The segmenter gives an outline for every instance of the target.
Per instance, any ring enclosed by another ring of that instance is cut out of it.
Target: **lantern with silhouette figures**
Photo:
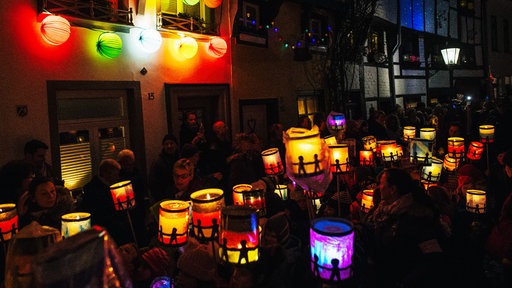
[[[377,143],[377,141],[375,137],[373,136],[366,136],[362,138],[363,146],[364,150],[370,150],[374,152],[376,151]]]
[[[221,262],[239,265],[246,265],[258,261],[259,257],[259,231],[257,210],[246,206],[227,206],[222,209],[219,237],[219,244],[218,255]]]
[[[481,214],[486,212],[486,191],[473,189],[469,189],[466,193],[466,211],[471,212],[469,213]]]
[[[467,158],[471,160],[480,160],[482,156],[484,148],[484,144],[480,142],[474,141],[472,141],[468,147]]]
[[[266,212],[266,207],[265,194],[263,189],[252,189],[254,190],[245,191],[243,194],[243,201],[244,205],[253,208],[257,210],[258,216],[262,217],[265,216]]]
[[[399,155],[399,147],[394,140],[386,140],[381,143],[379,148],[382,161],[385,162],[395,162],[402,158],[400,157],[403,155]]]
[[[405,126],[403,129],[403,135],[404,141],[409,141],[411,139],[416,138],[416,127],[412,126]]]
[[[160,203],[159,208],[159,221],[158,240],[161,244],[169,246],[181,246],[187,243],[188,237],[188,230],[190,213],[189,202],[177,200],[167,200]]]
[[[248,184],[238,184],[233,187],[233,199],[234,205],[240,206],[238,205],[244,205],[244,196],[242,195],[248,191],[252,190],[252,185]]]
[[[214,241],[218,236],[218,229],[220,222],[221,209],[225,206],[224,201],[224,193],[221,189],[211,188],[197,191],[191,194],[192,210],[193,231],[196,238],[201,241]]]
[[[63,238],[67,238],[74,235],[91,228],[91,214],[86,212],[76,212],[72,213],[69,213],[61,216],[61,234]]]
[[[266,175],[279,175],[283,173],[284,173],[284,169],[278,148],[271,148],[266,150],[265,150],[261,153],[264,165],[264,167]]]
[[[327,128],[330,132],[330,133],[334,135],[335,134],[339,131],[345,129],[345,125],[346,121],[345,115],[343,113],[335,112],[331,111],[333,112],[330,112],[326,119]]]
[[[447,153],[451,158],[455,158],[459,159],[464,158],[465,150],[464,138],[460,137],[449,137],[447,141]]]
[[[375,164],[374,158],[373,155],[373,151],[369,150],[362,150],[358,153],[360,153],[360,157],[359,158],[361,167],[362,166],[374,166]]]
[[[314,219],[311,224],[310,233],[311,269],[315,277],[327,282],[336,283],[350,278],[352,261],[354,238],[353,224],[349,221],[341,218],[327,217]]]
[[[430,166],[423,166],[421,172],[420,178],[422,183],[424,184],[425,188],[427,188],[436,184],[440,179],[443,168],[443,161],[437,158],[433,157],[432,162]]]
[[[6,203],[4,204],[0,204],[0,237],[2,243],[4,244],[8,241],[17,233],[18,229],[18,215],[16,205],[12,203]]]
[[[493,143],[494,141],[494,125],[481,125],[479,126],[479,130],[480,138],[482,143]]]
[[[129,210],[133,208],[136,204],[134,195],[134,191],[132,187],[132,184],[130,180],[120,182],[116,183],[110,186],[110,190],[111,194],[114,204],[116,211],[126,211],[127,218],[128,218],[131,231],[134,242],[137,244],[136,234],[135,233]]]
[[[325,137],[324,136],[324,140],[327,145],[333,145],[337,144],[337,141],[336,136],[332,135],[330,135]]]
[[[361,211],[365,212],[365,213],[369,212],[369,210],[373,208],[374,205],[373,200],[374,190],[366,189],[362,191],[361,206]]]
[[[435,128],[432,128],[428,127],[426,128],[420,128],[420,138],[423,139],[434,141],[436,138],[436,132]]]
[[[390,152],[387,150],[389,150],[396,147],[396,145],[397,145],[395,140],[379,140],[377,141],[376,152],[376,156],[379,158],[383,157],[382,156],[382,149],[386,150],[386,152]]]
[[[460,161],[460,159],[450,157],[447,153],[444,158],[443,166],[444,170],[448,172],[452,172],[456,170],[458,168]]]
[[[415,138],[410,141],[409,147],[410,157],[410,162],[415,164],[422,165],[429,165],[432,163],[433,145],[433,141],[425,139]]]
[[[278,194],[282,200],[288,200],[288,186],[284,184],[277,184],[275,188],[274,193]]]
[[[328,146],[330,153],[330,169],[331,173],[337,174],[346,173],[350,171],[349,146],[346,144],[337,144]]]

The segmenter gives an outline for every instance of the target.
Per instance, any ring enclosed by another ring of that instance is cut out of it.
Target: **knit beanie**
[[[142,258],[148,265],[151,270],[154,277],[159,276],[167,275],[167,271],[170,263],[170,258],[166,251],[158,247],[155,247],[142,254]]]

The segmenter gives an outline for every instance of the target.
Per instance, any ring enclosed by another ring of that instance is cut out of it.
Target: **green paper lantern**
[[[121,53],[122,47],[122,40],[117,34],[109,32],[105,32],[100,35],[96,44],[97,50],[99,54],[110,59],[116,58]]]

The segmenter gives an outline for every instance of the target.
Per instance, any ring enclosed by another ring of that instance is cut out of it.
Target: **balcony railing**
[[[117,1],[97,0],[38,0],[40,12],[49,12],[55,14],[64,15],[89,20],[94,20],[113,23],[129,25],[133,25],[133,13],[132,8],[118,6]]]

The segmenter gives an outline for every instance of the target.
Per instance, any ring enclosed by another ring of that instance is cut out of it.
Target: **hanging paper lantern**
[[[140,35],[139,40],[144,50],[149,53],[153,53],[159,49],[162,43],[162,37],[160,33],[156,30],[152,29],[146,29],[142,31]]]
[[[190,59],[194,57],[197,53],[198,49],[198,45],[196,40],[190,37],[184,37],[176,41],[177,49],[178,53],[183,57],[186,59]]]
[[[111,59],[115,58],[120,55],[122,48],[122,41],[120,37],[116,34],[111,32],[106,32],[99,35],[96,45],[99,54],[103,56]]]
[[[197,4],[198,2],[199,4],[199,0],[183,0],[183,3],[187,4],[185,5],[193,6]]]
[[[227,44],[225,40],[219,37],[214,37],[216,38],[211,39],[208,45],[207,53],[211,56],[217,58],[223,57],[227,50]]]
[[[222,2],[222,0],[204,0],[204,4],[208,7],[214,9],[212,8],[217,8]]]
[[[71,25],[66,19],[60,16],[50,15],[42,20],[41,27],[41,32],[44,40],[48,43],[52,45],[60,45],[64,43],[69,39],[70,35],[70,29]]]

